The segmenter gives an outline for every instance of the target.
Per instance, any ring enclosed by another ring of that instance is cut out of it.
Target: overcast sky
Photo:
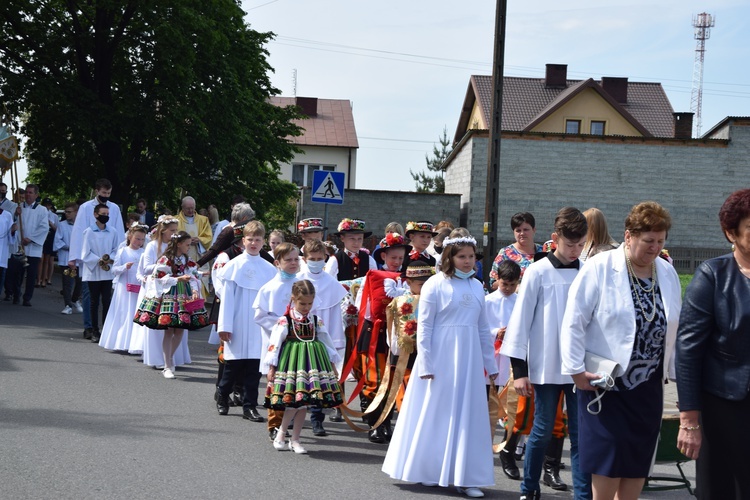
[[[351,100],[359,139],[357,189],[413,190],[414,184],[408,171],[424,169],[426,156],[446,126],[452,140],[470,75],[491,73],[496,1],[412,0],[369,2],[321,0],[243,0],[247,20],[255,30],[276,32],[276,40],[268,44],[269,62],[276,69],[272,81],[284,96],[293,96],[293,70],[297,69],[297,95]],[[592,1],[587,0],[523,2],[508,1],[505,76],[543,77],[546,63],[568,64],[569,79],[620,75],[634,81],[662,82],[675,111],[689,111],[695,50],[692,23],[693,15],[706,11],[716,16],[716,25],[707,44],[704,72],[703,133],[726,116],[750,115],[750,44],[746,35],[750,29],[750,4],[745,0]]]
[[[359,139],[357,189],[411,190],[415,187],[408,170],[425,169],[425,156],[447,126],[449,138],[453,137],[470,74],[491,74],[494,38],[495,2],[484,0],[409,0],[372,2],[321,0],[243,0],[243,6],[252,29],[276,32],[277,38],[268,44],[269,61],[275,72],[271,80],[284,96],[293,96],[293,70],[297,69],[297,95],[351,100]],[[569,79],[620,75],[635,81],[661,81],[676,111],[689,111],[695,49],[691,18],[704,10],[716,16],[716,24],[707,43],[704,78],[703,132],[727,116],[750,116],[750,25],[750,3],[745,0],[661,0],[657,2],[641,0],[616,1],[586,0],[522,2],[508,1],[505,75],[543,78],[545,63],[567,64]]]

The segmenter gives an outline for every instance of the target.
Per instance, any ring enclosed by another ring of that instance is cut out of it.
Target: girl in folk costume
[[[275,250],[275,265],[279,272],[260,289],[253,304],[255,322],[260,326],[263,333],[262,338],[262,352],[266,352],[268,348],[272,329],[284,314],[291,300],[292,286],[298,279],[297,274],[299,270],[299,250],[293,244],[286,242],[277,246]],[[269,437],[275,437],[277,431],[281,424],[283,416],[283,408],[279,409],[269,408],[268,413],[268,423]],[[261,358],[261,373],[267,373],[269,367]]]
[[[427,221],[421,221],[417,222],[411,221],[407,223],[405,235],[409,240],[413,248],[410,252],[409,257],[409,261],[421,260],[425,261],[434,266],[437,264],[436,258],[429,253],[427,249],[432,242],[432,238],[437,234],[432,223]]]
[[[327,255],[325,246],[322,241],[313,239],[306,242],[303,248],[304,260],[306,264],[303,271],[299,274],[299,278],[309,280],[315,288],[316,292],[312,311],[325,325],[334,347],[340,356],[344,355],[346,344],[343,320],[340,306],[347,293],[345,289],[334,277],[323,271]],[[324,415],[319,409],[312,408],[310,417],[314,435],[323,436],[327,434],[323,427]],[[338,422],[343,421],[340,411],[337,407],[331,417],[331,421]],[[342,362],[337,367],[340,372]]]
[[[411,246],[405,244],[403,236],[397,233],[390,233],[380,241],[380,246],[375,252],[375,259],[383,265],[383,269],[379,271],[370,269],[357,297],[356,304],[359,310],[360,324],[356,355],[362,368],[362,375],[353,393],[359,393],[361,410],[365,413],[365,419],[370,427],[369,440],[374,443],[385,443],[391,438],[391,411],[385,412],[386,417],[381,418],[385,404],[383,397],[377,398],[378,390],[384,378],[388,365],[388,350],[386,330],[386,306],[390,303],[392,298],[405,292],[400,282],[400,271],[407,254],[411,251]],[[347,367],[352,365],[354,361],[347,361]],[[344,376],[349,371],[345,367]]]
[[[391,389],[389,389],[389,402],[395,402],[396,408],[400,411],[405,392],[416,357],[417,352],[416,347],[417,315],[419,300],[423,284],[436,273],[434,267],[425,261],[418,260],[410,262],[408,266],[402,273],[402,278],[408,285],[409,291],[391,301],[386,312],[388,336],[388,342],[392,354],[391,363],[395,367],[392,376]],[[386,410],[392,407],[386,404]]]
[[[484,496],[479,487],[494,484],[494,470],[489,423],[486,416],[487,408],[484,370],[494,379],[497,375],[491,331],[483,313],[484,295],[481,283],[473,279],[476,247],[474,238],[461,236],[445,239],[441,272],[429,279],[423,286],[418,309],[417,354],[416,365],[418,377],[412,377],[406,391],[399,418],[382,469],[392,478],[434,486],[455,485],[460,492],[472,497]]]
[[[180,343],[183,339],[185,330],[196,330],[208,325],[208,317],[199,295],[201,274],[196,263],[188,259],[187,255],[191,242],[191,237],[187,232],[181,231],[172,236],[165,252],[157,261],[152,274],[146,282],[147,291],[146,296],[137,309],[134,321],[150,328],[164,330],[162,349],[164,364],[163,376],[168,379],[174,379],[174,356]]]
[[[237,384],[241,385],[243,414],[244,419],[256,422],[264,421],[257,410],[258,385],[261,377],[260,364],[263,356],[262,339],[263,335],[260,326],[250,318],[251,311],[260,291],[275,274],[275,268],[260,255],[265,235],[265,227],[258,221],[250,221],[244,226],[242,240],[244,252],[229,261],[218,274],[221,279],[219,286],[222,302],[219,314],[217,328],[223,344],[224,366],[216,395],[218,415],[226,415],[229,410],[229,397]]]
[[[343,404],[342,395],[337,372],[333,364],[339,361],[339,356],[321,320],[311,312],[315,298],[315,288],[308,279],[294,282],[291,295],[291,303],[287,313],[278,320],[272,331],[269,348],[264,361],[269,365],[268,377],[269,381],[265,401],[266,407],[284,410],[281,426],[273,442],[274,448],[280,451],[286,448],[285,435],[290,423],[294,420],[294,429],[288,448],[298,454],[306,453],[299,440],[306,413],[306,406],[329,408]]]
[[[178,223],[177,219],[170,215],[161,215],[158,220],[150,242],[146,245],[145,249],[138,262],[136,276],[141,286],[136,303],[140,305],[146,296],[148,278],[152,275],[158,260],[165,252],[172,236],[177,232]],[[163,369],[163,351],[162,347],[164,335],[162,331],[149,328],[137,323],[132,330],[130,345],[128,349],[130,354],[143,354],[143,365]],[[190,355],[186,336],[183,336],[183,340],[174,356],[175,366],[191,363]]]
[[[112,304],[103,327],[99,345],[106,349],[118,351],[127,351],[130,345],[132,329],[137,326],[132,320],[138,304],[137,300],[141,286],[136,274],[137,265],[144,251],[143,246],[148,230],[147,226],[141,225],[136,222],[131,225],[126,238],[127,245],[118,250],[112,269],[115,277],[113,282],[114,290]]]

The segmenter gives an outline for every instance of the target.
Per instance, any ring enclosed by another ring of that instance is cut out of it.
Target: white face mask
[[[311,273],[316,274],[322,272],[326,262],[323,260],[319,261],[307,261],[307,266]]]

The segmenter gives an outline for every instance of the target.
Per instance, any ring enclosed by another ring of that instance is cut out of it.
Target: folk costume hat
[[[337,232],[333,234],[340,237],[344,234],[363,234],[365,239],[372,235],[372,231],[365,231],[365,222],[362,220],[348,218],[344,218],[338,225]]]
[[[402,273],[402,279],[416,279],[425,281],[436,274],[435,268],[425,261],[421,260],[417,260],[409,263],[406,269]]]
[[[379,248],[375,250],[373,255],[374,259],[377,263],[384,264],[385,258],[384,254],[386,250],[393,248],[403,248],[406,256],[411,252],[412,246],[406,244],[403,236],[397,233],[388,233],[385,238],[382,239],[379,244]]]
[[[410,237],[410,234],[416,232],[424,232],[429,233],[433,236],[436,236],[438,233],[434,230],[434,226],[431,222],[427,221],[420,221],[416,222],[412,221],[408,221],[405,232],[406,237]]]
[[[323,225],[323,219],[319,218],[307,218],[299,221],[297,225],[297,233],[317,232],[321,232],[329,229]]]

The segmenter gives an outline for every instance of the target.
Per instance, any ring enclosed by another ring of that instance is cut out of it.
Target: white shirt
[[[58,262],[61,267],[67,267],[69,260],[69,248],[70,240],[74,224],[67,221],[63,221],[58,224],[55,232],[55,236],[53,244],[53,251],[56,251],[58,255]]]
[[[9,258],[11,251],[11,245],[15,243],[16,235],[11,235],[11,227],[13,224],[13,217],[8,210],[3,209],[3,211],[0,215],[0,268],[7,268]]]
[[[83,239],[83,232],[97,222],[94,216],[94,208],[100,203],[97,196],[95,198],[82,204],[79,208],[71,236],[69,248],[69,260],[82,261]],[[109,220],[107,225],[118,237],[117,242],[119,243],[124,236],[124,226],[119,207],[109,200],[106,204],[109,209]]]
[[[24,245],[24,251],[27,257],[42,257],[42,249],[49,230],[48,215],[48,210],[43,206],[37,203],[30,205],[23,203],[21,204],[22,212],[21,216],[22,228],[22,236],[31,240],[30,244]],[[19,236],[18,241],[22,241]]]
[[[110,268],[107,272],[99,266],[99,260],[107,254],[111,260],[114,260],[119,243],[119,233],[111,229],[107,226],[102,230],[98,226],[94,225],[86,229],[83,233],[82,262],[83,262],[81,277],[83,281],[104,281],[113,280],[114,276],[112,269],[112,264],[110,264]]]

